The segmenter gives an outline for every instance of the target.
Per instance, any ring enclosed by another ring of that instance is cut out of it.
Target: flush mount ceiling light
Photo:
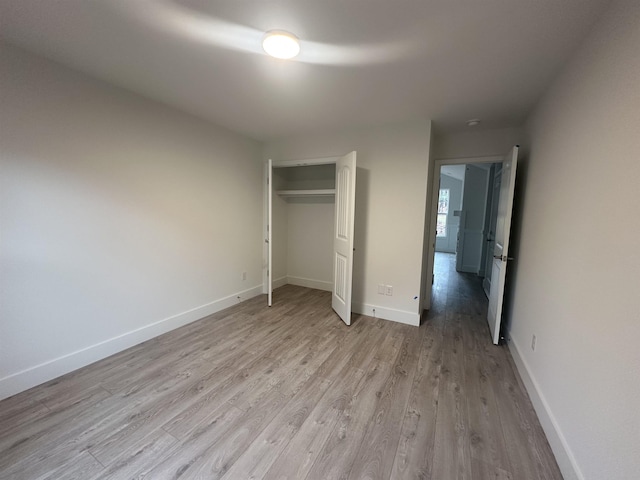
[[[471,119],[466,122],[467,124],[467,126],[471,127],[478,126],[481,122],[481,120],[476,118],[475,119]]]
[[[266,53],[273,57],[281,59],[289,59],[297,56],[300,51],[299,39],[294,35],[285,31],[278,31],[274,30],[266,33],[263,39],[262,45]]]

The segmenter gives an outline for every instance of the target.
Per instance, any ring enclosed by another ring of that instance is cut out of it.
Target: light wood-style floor
[[[420,328],[356,315],[353,326],[347,328],[331,311],[329,293],[289,285],[276,290],[274,306],[269,309],[261,296],[125,351],[53,381],[0,402],[0,478],[5,479],[295,479],[514,479],[562,479],[558,468],[506,347],[491,345],[485,319],[486,301],[477,278],[452,272],[452,255],[438,255],[434,307]]]

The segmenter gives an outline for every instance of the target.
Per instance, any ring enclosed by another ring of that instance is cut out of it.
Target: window
[[[447,217],[449,210],[449,189],[440,189],[439,193],[437,223],[436,229],[437,237],[447,237]]]

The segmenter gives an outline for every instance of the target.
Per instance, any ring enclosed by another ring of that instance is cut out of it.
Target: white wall
[[[430,121],[422,120],[399,124],[347,131],[310,134],[268,142],[265,146],[264,157],[280,160],[323,157],[343,155],[353,150],[357,151],[356,211],[353,302],[355,310],[371,316],[375,307],[376,316],[418,325],[421,309],[419,305],[427,175],[430,141]],[[379,295],[376,288],[381,283],[394,286],[394,296]]]
[[[640,1],[615,2],[541,101],[526,126],[530,136],[530,157],[525,166],[526,186],[520,213],[519,242],[515,273],[515,293],[509,314],[511,347],[566,478],[633,480],[640,471],[640,276],[640,161]],[[537,336],[536,351],[530,349],[532,334]]]
[[[456,253],[457,239],[460,221],[460,216],[455,216],[453,212],[461,210],[462,206],[463,182],[447,175],[440,174],[440,189],[449,189],[449,210],[447,216],[447,233],[446,237],[436,237],[436,243],[435,248],[437,252]]]
[[[0,273],[0,397],[5,397],[237,302],[236,295],[251,296],[261,291],[262,170],[259,144],[194,118],[91,79],[7,45],[0,45],[0,226],[1,232]],[[241,282],[242,271],[247,271],[248,279]]]
[[[320,198],[290,199],[287,204],[287,243],[288,247],[287,256],[287,277],[289,283],[331,291],[333,284],[333,273],[332,269],[334,217],[335,202],[333,198],[320,197]]]
[[[524,129],[517,127],[512,128],[492,129],[479,129],[471,128],[467,131],[447,134],[435,134],[433,140],[433,159],[445,159],[499,155],[503,155],[510,151],[513,146],[522,143],[525,137]]]

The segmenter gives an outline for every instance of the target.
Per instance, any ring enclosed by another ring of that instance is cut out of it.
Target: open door
[[[506,274],[507,261],[512,260],[509,256],[509,241],[517,164],[518,146],[514,146],[511,152],[506,155],[503,163],[496,226],[490,289],[489,296],[488,321],[493,343],[498,345],[500,338],[500,332]]]
[[[272,272],[273,268],[272,261],[272,233],[273,211],[272,205],[273,199],[273,167],[272,160],[269,158],[267,168],[267,213],[266,240],[268,253],[267,256],[267,283],[268,307],[272,306],[272,293],[273,289],[272,280]]]
[[[336,165],[336,182],[334,224],[333,260],[334,266],[332,301],[332,307],[340,317],[349,326],[351,322],[351,313],[354,231],[356,170],[356,152],[352,152],[337,160]]]

